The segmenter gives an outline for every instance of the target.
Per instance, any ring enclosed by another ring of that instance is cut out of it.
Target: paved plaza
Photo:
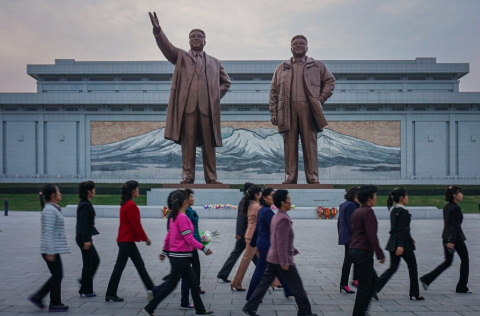
[[[448,316],[453,315],[480,316],[480,216],[476,214],[467,214],[463,226],[470,255],[470,270],[469,287],[475,293],[468,295],[455,294],[455,286],[459,276],[459,259],[456,255],[452,266],[432,284],[430,290],[420,292],[426,297],[425,301],[410,301],[408,297],[408,273],[403,260],[397,272],[379,295],[379,302],[373,301],[370,310],[371,315],[387,315]],[[71,254],[62,255],[64,274],[62,286],[63,303],[71,307],[69,311],[60,315],[138,315],[147,302],[143,285],[131,262],[128,263],[120,283],[118,295],[126,300],[120,303],[105,303],[104,296],[108,281],[113,268],[117,253],[116,237],[119,219],[105,218],[96,218],[96,226],[101,234],[93,238],[101,259],[100,267],[94,280],[94,289],[99,295],[95,298],[79,298],[77,280],[82,268],[80,251],[75,242],[75,218],[65,218],[66,230]],[[9,217],[0,216],[0,316],[23,315],[43,315],[47,312],[35,308],[26,298],[40,287],[49,276],[47,268],[39,253],[40,223],[40,212],[11,212]],[[323,316],[351,315],[356,295],[339,294],[339,282],[344,250],[343,246],[337,246],[337,220],[294,220],[294,228],[296,233],[295,244],[300,253],[295,259],[314,312]],[[200,230],[218,230],[221,234],[211,246],[214,254],[210,256],[200,255],[202,268],[201,285],[207,293],[201,296],[207,308],[215,311],[215,315],[245,315],[240,311],[245,303],[246,292],[231,292],[229,284],[217,282],[216,275],[234,245],[235,220],[199,220]],[[440,237],[443,226],[443,220],[412,220],[412,234],[418,243],[416,253],[420,275],[425,274],[443,261],[442,243]],[[166,230],[166,221],[162,219],[143,219],[144,228],[152,242],[150,248],[140,242],[139,247],[150,275],[157,285],[169,271],[169,263],[158,261],[158,255],[161,251]],[[281,290],[270,291],[266,295],[258,311],[261,316],[275,316],[297,315],[295,301],[285,299]],[[194,315],[194,311],[180,311],[180,293],[178,288],[158,306],[155,315]],[[379,237],[381,245],[386,245],[390,221],[379,220]],[[255,266],[251,264],[242,285],[247,289]],[[379,275],[390,266],[388,259],[384,266],[376,263],[375,268]],[[238,263],[230,277],[234,277]]]

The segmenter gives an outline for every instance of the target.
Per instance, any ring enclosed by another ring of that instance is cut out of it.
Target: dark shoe
[[[319,182],[317,181],[311,181],[313,182],[308,182],[308,184],[319,184]]]
[[[150,316],[154,316],[154,314],[147,311],[148,310],[142,309],[142,314],[145,315]]]
[[[231,280],[228,280],[228,278],[225,278],[217,276],[217,283],[219,278],[219,280],[221,280],[226,283],[231,283]]]
[[[346,294],[355,294],[355,291],[351,290],[348,286],[340,286],[340,293],[344,293],[343,292]]]
[[[180,309],[183,310],[194,310],[195,308],[193,304],[190,304],[186,306],[180,306]]]
[[[234,289],[240,292],[241,291],[245,291],[247,290],[241,287],[237,288],[239,287],[232,287],[231,285],[231,291],[235,290]]]
[[[206,292],[202,289],[200,289],[199,294],[205,294]]]
[[[255,313],[257,312],[251,309],[246,306],[241,310],[244,312],[244,313],[250,316],[259,316],[259,314]]]
[[[419,295],[420,296],[410,296],[410,300],[412,300],[413,297],[417,300],[425,300],[425,298],[423,296]]]
[[[195,316],[211,315],[214,315],[214,313],[215,312],[206,310],[203,312],[199,313],[195,313]]]
[[[92,293],[79,293],[81,298],[83,295],[88,298],[92,297],[96,297],[98,295],[94,292]]]
[[[39,297],[35,295],[28,297],[28,301],[29,301],[34,304],[34,305],[40,309],[44,309],[45,307],[42,301],[42,298]]]
[[[372,298],[376,300],[377,301],[379,301],[378,294],[376,291],[372,296]]]
[[[116,302],[120,302],[124,301],[124,299],[117,296],[105,296],[105,301],[107,302],[111,301]]]
[[[49,308],[49,312],[63,312],[68,311],[69,307],[63,304],[59,304],[61,305],[50,305]]]
[[[181,179],[183,180],[179,183],[182,184],[193,184],[194,182],[194,180],[190,179]]]
[[[217,180],[214,180],[207,182],[207,184],[223,184],[223,183]]]

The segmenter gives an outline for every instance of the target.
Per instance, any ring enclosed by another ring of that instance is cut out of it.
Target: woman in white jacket
[[[61,200],[61,194],[59,188],[53,184],[47,184],[43,186],[40,198],[42,208],[41,219],[41,241],[40,252],[48,267],[52,276],[35,294],[29,297],[29,301],[39,308],[44,308],[42,300],[50,291],[50,297],[49,312],[64,312],[68,310],[68,306],[61,303],[61,283],[63,276],[63,269],[60,257],[60,254],[69,253],[69,250],[67,246],[64,225],[64,219],[60,208],[57,203]]]

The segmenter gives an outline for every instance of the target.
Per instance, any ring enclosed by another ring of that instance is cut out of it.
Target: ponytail
[[[262,192],[262,190],[259,186],[255,185],[251,185],[249,189],[246,190],[241,202],[240,201],[240,206],[242,213],[245,217],[248,213],[248,209],[250,204],[250,201],[255,199],[255,197],[257,194]]]
[[[170,217],[171,217],[173,221],[175,221],[179,213],[179,212],[183,205],[186,200],[186,196],[183,190],[177,190],[177,191],[173,191],[169,196],[169,202],[168,200],[169,207],[171,210]]]
[[[49,202],[51,199],[51,195],[57,193],[57,186],[54,184],[45,184],[42,188],[42,192],[40,192],[40,202],[42,210],[45,206],[45,201]]]
[[[139,186],[137,181],[131,180],[124,183],[121,189],[121,200],[120,205],[123,206],[127,201],[132,200],[132,192]]]
[[[406,197],[408,194],[407,190],[403,188],[396,188],[388,195],[387,202],[387,206],[388,210],[390,210],[394,204],[398,203],[400,199],[400,197]]]

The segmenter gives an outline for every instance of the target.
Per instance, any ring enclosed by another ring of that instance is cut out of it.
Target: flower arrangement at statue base
[[[201,242],[204,246],[208,245],[215,238],[221,234],[217,231],[211,232],[208,230],[205,231],[199,231]]]
[[[329,207],[322,208],[324,207],[320,206],[317,208],[317,212],[320,220],[321,219],[323,215],[325,219],[329,219],[331,215],[334,220],[338,212],[336,207],[328,208]]]
[[[172,211],[166,206],[164,206],[162,212],[163,210],[163,217],[164,219],[167,218],[168,214]]]
[[[212,205],[204,205],[204,209],[237,209],[238,207],[237,205],[223,204],[214,204]]]

